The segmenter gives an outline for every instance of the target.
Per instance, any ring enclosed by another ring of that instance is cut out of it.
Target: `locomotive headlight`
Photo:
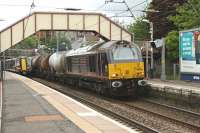
[[[121,87],[122,86],[122,82],[120,81],[113,81],[112,83],[112,87],[116,87],[114,88]]]
[[[113,75],[112,73],[112,77],[117,77],[119,75],[115,73]]]

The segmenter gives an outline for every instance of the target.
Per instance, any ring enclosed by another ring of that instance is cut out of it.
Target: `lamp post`
[[[150,43],[149,44],[155,40],[152,39],[154,39],[153,35],[154,31],[153,22],[148,21],[150,20],[143,19],[142,21],[146,22],[150,24],[150,30],[151,36]],[[150,68],[152,76],[151,74],[152,78],[153,76],[154,62],[154,60],[153,51],[154,53],[153,48],[151,45],[151,64]],[[147,12],[156,13],[161,12],[156,10],[150,9],[147,10],[142,10],[142,12]],[[148,65],[146,65],[147,68],[146,69],[148,72]],[[146,52],[147,54],[149,53],[147,52]],[[147,50],[148,52],[148,49]]]
[[[146,63],[146,67],[145,65],[146,69],[146,79],[150,78],[149,77],[148,73],[149,71],[148,63],[148,59],[149,55],[148,57],[148,52],[149,46],[148,48],[149,43],[146,43],[146,49],[145,47],[146,53],[146,61],[145,59]]]
[[[57,47],[56,52],[59,52],[59,46],[61,33],[62,32],[58,31],[56,33],[56,39]]]
[[[161,72],[161,80],[166,80],[166,76],[165,63],[165,41],[163,37],[162,42],[162,55],[161,59],[162,58],[161,63],[162,67],[161,65],[162,70],[161,68],[162,71]]]
[[[148,59],[148,54],[149,46],[147,46],[151,44],[152,41],[153,43],[153,22],[151,22],[145,19],[141,20],[144,22],[146,22],[150,24],[150,31],[151,37],[150,42],[146,44],[146,76],[147,80],[149,78],[148,71],[149,73]],[[150,69],[152,73],[150,74],[153,74],[154,64],[153,49],[152,45],[151,48],[151,58]]]
[[[154,59],[153,52],[154,54],[153,47],[154,46],[151,46],[151,72],[152,76],[151,74],[152,78],[153,76],[154,63]],[[151,37],[151,42],[155,41],[153,39],[153,23],[151,21],[150,23]]]

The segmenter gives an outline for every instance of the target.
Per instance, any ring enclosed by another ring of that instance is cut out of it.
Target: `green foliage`
[[[70,40],[65,37],[61,37],[60,40],[60,42],[63,46],[64,44],[66,48],[67,47],[68,50],[72,49],[71,43]]]
[[[138,19],[137,21],[128,26],[128,31],[132,33],[134,33],[134,37],[135,41],[139,41],[150,40],[150,34],[149,32],[150,28],[149,23],[142,21],[142,19]]]
[[[174,30],[168,33],[168,34],[166,37],[166,46],[168,51],[167,52],[167,59],[170,61],[174,61],[178,60],[179,54],[178,50],[179,46],[179,37],[178,30],[182,30],[189,29],[193,28],[198,27],[200,26],[200,14],[197,12],[200,12],[200,1],[198,0],[188,0],[188,2],[181,5],[177,5],[176,12],[177,12],[176,15],[172,15],[168,17],[169,20],[173,22],[176,26],[177,27],[177,31]]]
[[[61,44],[66,46],[64,47],[67,47],[68,51],[70,49],[72,49],[71,44],[71,43],[68,38],[66,38],[64,34],[60,34],[59,40],[58,44],[59,43],[60,46]],[[47,46],[46,44],[47,48],[53,49],[56,49],[57,47],[57,37],[55,36],[54,35],[52,39],[48,38],[47,39]]]
[[[15,46],[14,47],[14,48],[21,49],[30,49],[37,48],[37,37],[36,36],[32,36],[27,38],[26,39],[19,43]]]
[[[185,0],[152,0],[152,1],[149,6],[148,9],[158,11],[160,12],[147,12],[147,17],[149,21],[153,23],[154,27],[154,39],[159,39],[166,36],[169,32],[173,30],[177,30],[176,24],[175,26],[168,18],[168,16],[174,15],[178,14],[177,13],[176,9],[177,5],[181,5],[185,3]]]
[[[167,51],[166,56],[167,56],[167,60],[175,62],[177,59],[178,61],[179,52],[178,52],[179,50],[179,46],[178,48],[179,44],[179,33],[176,31],[171,31],[171,33],[170,31],[165,39],[166,47]]]
[[[37,49],[38,47],[38,40],[37,36],[33,36],[26,38],[26,39],[14,46],[14,48],[19,49]],[[57,37],[55,36],[46,36],[46,39],[45,37],[40,39],[40,45],[42,45],[44,50],[45,51],[49,51],[49,49],[56,49],[57,47]],[[67,39],[64,33],[60,33],[59,36],[60,36],[59,39],[59,45],[62,45],[62,47],[67,47],[68,51],[70,49],[72,49],[71,44],[71,43],[68,38]]]
[[[170,16],[169,19],[170,20],[177,26],[179,30],[189,29],[193,28],[198,27],[200,26],[200,13],[199,15],[200,9],[200,1],[198,0],[188,0],[188,2],[182,5],[178,5],[177,8],[177,14],[173,16]]]

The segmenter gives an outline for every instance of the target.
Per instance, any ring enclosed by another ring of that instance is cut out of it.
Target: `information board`
[[[191,80],[200,81],[200,31],[199,29],[196,29],[192,30],[180,32],[179,37],[179,47],[180,65],[181,79],[184,80]]]

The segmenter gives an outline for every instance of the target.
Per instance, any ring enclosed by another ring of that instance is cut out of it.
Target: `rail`
[[[180,125],[186,126],[190,128],[194,129],[198,131],[200,131],[200,126],[191,124],[177,119],[175,118],[171,118],[170,116],[162,115],[164,114],[154,112],[150,110],[145,109],[141,107],[139,107],[129,103],[122,102],[123,105],[133,109],[139,110],[143,112],[148,113],[152,115],[157,116],[161,118],[165,119]]]

